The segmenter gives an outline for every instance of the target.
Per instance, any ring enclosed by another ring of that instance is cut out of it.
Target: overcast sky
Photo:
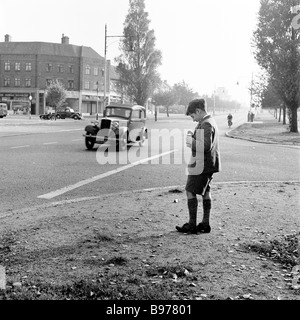
[[[172,85],[183,80],[195,91],[201,95],[206,93],[211,94],[215,87],[224,86],[229,90],[233,97],[247,101],[247,88],[251,79],[252,72],[257,72],[257,67],[251,50],[251,38],[257,22],[257,15],[259,8],[259,0],[145,0],[146,8],[151,21],[150,28],[154,29],[156,38],[156,48],[162,51],[162,65],[159,69],[162,78]],[[2,33],[0,41],[4,41],[4,35],[8,34],[12,37],[12,41],[38,41],[60,43],[63,33],[70,38],[70,44],[87,46],[91,47],[104,57],[104,30],[107,23],[107,35],[123,35],[123,24],[129,8],[129,0],[35,0],[1,0],[1,10],[0,29]],[[118,54],[118,38],[108,38],[107,56],[112,62]]]

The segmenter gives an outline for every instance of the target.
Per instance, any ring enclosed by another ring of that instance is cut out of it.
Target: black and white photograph
[[[294,0],[59,0],[11,0],[1,2],[0,38],[0,309],[5,300],[24,301],[93,301],[93,307],[103,319],[127,318],[134,319],[201,317],[209,301],[237,301],[300,301],[300,132],[300,0]],[[212,315],[219,311],[210,305]]]

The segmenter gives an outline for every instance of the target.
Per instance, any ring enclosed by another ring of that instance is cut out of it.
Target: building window
[[[10,85],[10,78],[5,78],[4,81],[4,85],[5,87],[9,87]]]
[[[88,64],[85,69],[85,73],[86,75],[90,75],[90,67]]]
[[[31,87],[31,80],[32,79],[28,78],[26,79],[25,80],[25,86],[27,87]]]
[[[58,66],[58,71],[59,73],[63,73],[64,72],[63,67],[62,63],[61,65],[60,63]]]
[[[32,67],[31,62],[27,62],[25,66],[26,66],[25,69],[27,71],[31,71],[32,69]]]
[[[5,62],[5,71],[10,71],[11,67],[10,69],[10,63],[9,62]]]
[[[21,63],[20,62],[16,62],[15,65],[15,71],[20,71],[21,69]]]
[[[73,74],[74,72],[74,66],[73,65],[69,65],[69,73]]]
[[[104,77],[104,69],[101,70],[102,77]]]
[[[21,83],[21,82],[20,78],[15,78],[15,87],[20,87]]]
[[[47,87],[51,85],[52,81],[52,79],[46,79],[46,85]]]
[[[47,66],[46,70],[48,71],[46,72],[52,72],[53,66],[51,63],[48,63]]]
[[[89,81],[85,81],[84,89],[90,89],[90,82]]]
[[[98,67],[94,67],[94,75],[97,76],[98,76],[99,72],[99,71]]]
[[[74,80],[68,80],[68,89],[74,89]]]
[[[95,90],[99,90],[99,82],[97,81],[98,82],[94,82],[93,89]]]

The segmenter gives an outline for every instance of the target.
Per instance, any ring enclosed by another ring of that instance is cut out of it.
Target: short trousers
[[[207,173],[209,174],[192,175],[188,175],[185,190],[195,194],[202,195],[202,197],[205,193],[210,191],[210,183],[213,177],[212,178],[213,174],[211,173]]]

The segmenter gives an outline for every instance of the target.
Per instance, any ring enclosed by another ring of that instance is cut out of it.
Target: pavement
[[[226,133],[227,137],[242,139],[260,143],[277,144],[289,145],[296,146],[300,146],[300,133],[290,133],[289,131],[288,124],[284,125],[276,119],[272,114],[267,111],[264,111],[256,116],[253,122],[247,122],[236,128]],[[300,129],[300,124],[298,120],[298,126]]]

